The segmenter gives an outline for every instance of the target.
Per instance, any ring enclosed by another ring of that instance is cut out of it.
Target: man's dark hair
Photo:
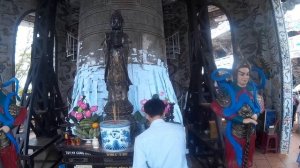
[[[149,115],[151,117],[153,117],[159,115],[159,116],[163,115],[164,109],[165,109],[165,105],[163,101],[158,98],[153,98],[149,100],[144,104],[144,109],[145,113]]]

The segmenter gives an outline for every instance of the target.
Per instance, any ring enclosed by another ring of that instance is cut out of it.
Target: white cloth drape
[[[167,71],[166,67],[157,65],[139,64],[128,64],[128,71],[129,77],[133,85],[130,86],[128,94],[128,99],[132,104],[134,108],[133,112],[140,111],[142,106],[141,101],[145,99],[147,100],[151,98],[153,94],[158,94],[162,100],[168,99],[170,103],[171,102],[175,103],[174,108],[174,121],[182,123],[182,116],[178,105],[176,96]],[[72,96],[72,107],[76,106],[76,104],[80,96],[86,96],[86,100],[91,106],[96,105],[98,106],[98,111],[97,113],[101,115],[103,112],[103,108],[107,101],[107,97],[108,93],[106,89],[106,85],[104,81],[104,76],[105,68],[99,66],[87,67],[83,67],[79,69],[76,75],[75,80]]]

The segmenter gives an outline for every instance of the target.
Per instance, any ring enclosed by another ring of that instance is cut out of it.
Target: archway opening
[[[34,22],[35,18],[35,14],[34,11],[23,18],[18,26],[16,38],[15,55],[15,66],[14,72],[15,70],[15,76],[19,81],[19,94],[22,95],[25,84],[30,66],[31,62],[31,50],[33,38]]]
[[[231,69],[234,61],[232,43],[230,25],[229,21],[226,15],[221,9],[216,6],[212,5],[209,5],[208,8],[209,14],[209,18],[211,33],[212,46],[212,50],[214,58],[215,63],[217,68],[226,68]]]

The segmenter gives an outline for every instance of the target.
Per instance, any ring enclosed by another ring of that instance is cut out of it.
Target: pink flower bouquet
[[[82,119],[87,118],[91,118],[94,112],[96,112],[98,110],[98,106],[90,106],[85,100],[85,96],[82,96],[80,100],[77,101],[77,106],[75,106],[69,114],[71,116],[75,118],[79,123]]]

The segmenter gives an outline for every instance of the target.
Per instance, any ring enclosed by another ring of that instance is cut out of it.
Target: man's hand
[[[245,118],[247,119],[243,119],[243,123],[246,124],[253,123],[251,124],[257,125],[257,121],[251,118]]]
[[[258,114],[253,114],[251,117],[252,119],[256,121],[258,116],[256,115]]]
[[[0,129],[0,131],[4,131],[2,132],[7,133],[10,131],[10,128],[7,126],[2,126]]]

